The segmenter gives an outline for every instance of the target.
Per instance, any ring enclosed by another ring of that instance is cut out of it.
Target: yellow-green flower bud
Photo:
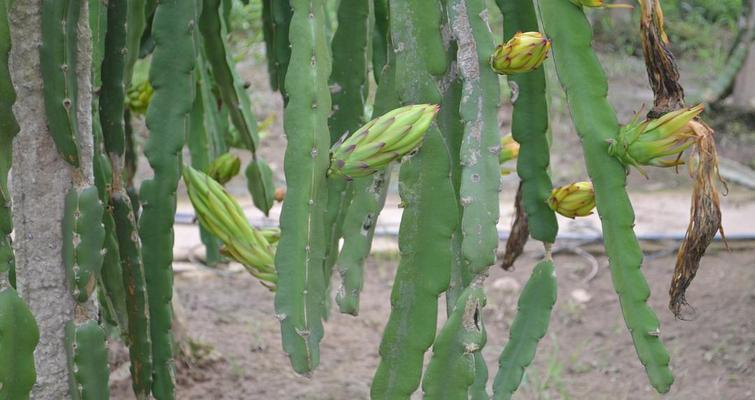
[[[490,58],[490,64],[493,70],[498,74],[505,75],[528,72],[538,68],[546,58],[551,45],[550,41],[538,32],[518,32],[507,42],[498,46]]]
[[[513,138],[512,134],[509,133],[501,138],[501,150],[499,154],[499,164],[503,164],[518,157],[519,150],[520,146]],[[501,175],[504,176],[509,174],[515,170],[505,167],[501,167]]]
[[[145,114],[154,91],[148,80],[145,80],[138,84],[130,86],[127,92],[126,99],[127,106],[132,113],[137,114]]]
[[[578,216],[586,216],[592,214],[595,204],[595,196],[592,184],[591,182],[578,182],[552,189],[551,195],[548,199],[548,203],[551,209],[565,217],[574,218]]]
[[[507,134],[501,138],[501,151],[499,154],[499,163],[502,164],[508,161],[516,159],[518,156],[520,147],[519,143],[514,140],[512,134]]]
[[[593,8],[626,8],[630,9],[634,7],[629,4],[617,4],[605,5],[603,0],[571,0],[572,3],[578,6],[581,6]]]
[[[223,185],[229,181],[240,172],[241,162],[238,156],[230,153],[225,153],[218,157],[209,165],[207,174],[220,184]]]
[[[684,151],[699,139],[700,124],[694,120],[704,109],[703,104],[695,106],[670,112],[656,119],[646,120],[639,122],[639,112],[630,123],[621,128],[617,140],[609,142],[608,152],[627,166],[631,165],[637,167],[644,176],[643,166],[673,167],[685,163],[681,158]]]
[[[391,111],[369,122],[348,137],[344,135],[331,149],[331,161],[328,175],[340,175],[350,180],[355,177],[367,176],[384,168],[391,162],[417,150],[422,144],[426,130],[428,129],[439,109],[438,105],[424,104],[401,107]]]
[[[201,225],[224,243],[222,253],[242,264],[251,274],[259,279],[264,286],[274,290],[277,277],[274,265],[274,248],[268,240],[266,235],[255,229],[249,224],[242,209],[233,197],[217,182],[209,176],[188,166],[184,166],[182,172],[188,195]]]

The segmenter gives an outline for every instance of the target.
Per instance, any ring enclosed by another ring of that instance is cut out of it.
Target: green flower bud
[[[616,140],[609,141],[608,152],[627,166],[635,166],[645,176],[642,166],[670,167],[680,165],[685,162],[681,159],[683,152],[698,140],[701,125],[694,120],[705,108],[700,104],[696,106],[667,113],[659,118],[639,122],[639,112],[630,123],[622,127]]]
[[[182,172],[188,195],[201,225],[224,243],[222,253],[240,263],[254,276],[258,278],[264,286],[274,290],[277,277],[274,265],[274,248],[267,239],[266,235],[255,229],[249,224],[240,206],[233,197],[229,195],[221,185],[209,176],[188,166],[184,166]]]
[[[127,92],[126,99],[126,104],[130,111],[135,114],[145,114],[149,105],[152,96],[154,91],[149,82],[145,80],[138,84],[130,86]]]
[[[392,161],[399,160],[404,156],[417,150],[422,144],[426,130],[428,129],[439,109],[438,105],[421,104],[402,107],[391,111],[369,122],[348,137],[345,135],[330,149],[331,159],[328,175],[340,175],[350,180],[356,177],[367,176],[384,168]]]
[[[573,218],[580,216],[586,216],[592,214],[595,204],[595,196],[592,184],[591,182],[578,182],[552,189],[551,195],[548,199],[548,204],[552,210],[566,217]]]
[[[498,46],[490,58],[490,64],[493,70],[499,74],[504,75],[528,72],[538,68],[546,58],[551,45],[550,41],[538,32],[518,32],[507,42]]]
[[[619,4],[605,5],[603,0],[571,0],[572,3],[578,6],[588,7],[593,8],[628,8],[630,9],[634,7],[629,4]]]
[[[229,181],[240,172],[241,162],[238,156],[230,153],[224,153],[211,162],[206,173],[220,184],[223,185]]]
[[[519,150],[520,146],[513,138],[512,134],[509,133],[501,138],[501,150],[499,154],[499,164],[503,164],[518,157]],[[513,170],[513,169],[502,167],[501,170],[501,175],[504,176],[510,174]]]

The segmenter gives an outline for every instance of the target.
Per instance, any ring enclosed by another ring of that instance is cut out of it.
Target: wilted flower
[[[693,120],[704,110],[703,104],[667,113],[659,118],[638,122],[640,113],[628,124],[621,128],[617,140],[609,141],[608,152],[627,166],[631,165],[637,167],[644,176],[643,166],[673,167],[684,163],[681,159],[682,153],[694,143],[698,138],[699,123]]]
[[[551,45],[550,41],[538,32],[518,32],[509,41],[504,44],[500,44],[490,58],[490,64],[492,68],[496,73],[504,75],[528,72],[538,68],[546,58]]]
[[[329,175],[341,175],[350,180],[355,177],[367,176],[384,168],[392,161],[397,160],[419,148],[423,141],[424,135],[438,111],[440,106],[428,104],[421,104],[402,107],[391,111],[367,123],[351,135],[340,140],[332,147],[330,167],[328,171]]]
[[[560,214],[566,217],[573,218],[579,216],[586,216],[591,214],[595,206],[595,197],[592,182],[577,182],[553,189],[551,195],[548,199],[548,203],[551,209]]]

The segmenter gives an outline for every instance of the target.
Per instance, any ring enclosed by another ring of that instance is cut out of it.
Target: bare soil
[[[661,397],[650,388],[623,322],[604,257],[597,256],[600,266],[595,272],[589,260],[565,253],[555,256],[559,281],[559,293],[548,334],[542,341],[535,360],[515,398],[524,399],[751,399],[755,394],[755,292],[755,250],[729,252],[713,249],[706,258],[688,296],[698,315],[694,321],[676,321],[666,307],[668,290],[674,259],[667,255],[647,260],[644,270],[653,292],[650,302],[662,319],[662,335],[670,351],[676,381],[669,395]],[[383,326],[388,317],[391,283],[397,262],[395,254],[379,252],[368,260],[361,315],[356,317],[332,313],[322,345],[321,364],[311,378],[297,376],[291,370],[279,341],[279,325],[273,310],[273,295],[244,272],[214,271],[202,268],[180,273],[176,276],[177,293],[186,312],[186,325],[193,341],[214,350],[217,356],[179,364],[177,399],[308,399],[329,400],[368,399],[371,377],[379,360],[377,351]],[[519,260],[513,273],[493,268],[487,281],[488,305],[483,313],[489,339],[484,353],[494,377],[498,355],[508,338],[508,328],[515,314],[517,296],[538,256],[535,246]],[[112,400],[132,399],[127,376],[113,384]],[[445,308],[442,296],[439,309],[442,321]]]

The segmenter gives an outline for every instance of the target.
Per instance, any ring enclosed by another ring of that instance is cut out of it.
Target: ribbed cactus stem
[[[180,153],[186,137],[194,95],[194,71],[199,9],[196,1],[165,0],[159,2],[155,11],[152,34],[155,44],[149,76],[150,82],[155,89],[146,117],[146,123],[150,133],[144,152],[154,172],[154,177],[142,183],[140,194],[143,210],[139,223],[139,234],[141,239],[149,306],[153,364],[154,369],[152,391],[153,395],[161,400],[174,398],[174,373],[171,301],[173,293],[172,252],[174,238],[172,229],[176,206],[176,194],[180,168]]]
[[[608,140],[616,140],[619,128],[615,113],[606,99],[607,85],[605,75],[597,58],[591,48],[592,34],[590,24],[581,8],[565,0],[541,0],[539,4],[544,30],[553,43],[553,58],[560,81],[565,90],[573,119],[584,150],[587,169],[594,187],[598,214],[601,218],[606,252],[610,261],[613,284],[619,298],[626,325],[632,337],[636,351],[654,388],[661,393],[667,392],[674,380],[669,367],[670,356],[660,339],[660,324],[657,316],[647,303],[650,293],[650,288],[640,269],[642,262],[642,252],[633,230],[634,222],[634,212],[625,188],[626,180],[624,166],[607,152]]]
[[[15,282],[9,281],[9,274],[14,270],[15,260],[11,243],[11,234],[13,230],[10,194],[8,190],[8,175],[12,162],[12,142],[19,128],[12,110],[12,106],[16,99],[15,92],[12,83],[8,64],[11,44],[7,14],[8,8],[7,0],[0,0],[0,288],[6,287],[9,282],[12,286]]]
[[[278,273],[278,290],[275,297],[275,309],[281,324],[283,348],[288,355],[295,371],[304,374],[310,373],[319,363],[319,343],[323,335],[322,318],[324,311],[324,277],[322,271],[325,250],[324,213],[327,201],[326,173],[328,165],[329,134],[327,120],[332,105],[327,82],[331,72],[331,62],[326,33],[322,0],[292,0],[293,14],[290,31],[291,45],[291,61],[286,77],[286,89],[290,96],[284,112],[284,126],[288,139],[284,164],[285,176],[288,188],[281,213],[281,236],[275,258],[275,267]]]
[[[461,287],[466,287],[455,304],[433,347],[433,354],[422,384],[426,398],[454,398],[470,392],[470,387],[477,381],[473,398],[484,398],[487,369],[476,367],[483,363],[481,351],[485,343],[485,334],[481,313],[485,303],[485,294],[482,286],[488,267],[495,263],[498,238],[496,226],[499,212],[498,192],[500,185],[499,159],[500,139],[498,132],[497,110],[499,98],[498,77],[487,65],[488,58],[493,49],[493,40],[484,17],[486,6],[483,0],[453,0],[448,2],[449,26],[458,46],[456,55],[463,93],[459,105],[459,113],[464,131],[460,149],[461,177],[459,196],[463,212],[461,230],[461,248],[462,266]]]
[[[453,255],[451,249],[452,236],[458,225],[457,197],[451,175],[452,159],[448,137],[438,129],[439,122],[432,124],[425,134],[424,143],[417,153],[402,163],[399,186],[401,199],[405,206],[401,222],[399,237],[400,261],[393,286],[391,313],[383,334],[379,352],[381,359],[371,387],[372,399],[408,399],[419,385],[424,355],[434,340],[437,320],[438,296],[448,288]],[[402,104],[441,104],[441,94],[433,75],[443,75],[449,66],[441,32],[441,2],[414,2],[398,1],[390,3],[391,35],[396,53],[396,90]]]

